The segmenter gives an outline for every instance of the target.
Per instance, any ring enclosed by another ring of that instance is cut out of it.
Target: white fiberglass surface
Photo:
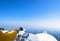
[[[40,33],[35,35],[37,36],[39,41],[57,41],[57,39],[53,36],[47,33]]]

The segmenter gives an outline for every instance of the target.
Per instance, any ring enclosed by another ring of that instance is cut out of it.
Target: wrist
[[[14,30],[17,31],[19,34],[19,30],[17,29]]]

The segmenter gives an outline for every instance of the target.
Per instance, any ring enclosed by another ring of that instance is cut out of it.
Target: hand
[[[23,28],[21,27],[18,29],[21,31],[23,31]]]

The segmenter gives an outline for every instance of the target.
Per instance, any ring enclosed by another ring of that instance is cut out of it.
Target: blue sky
[[[23,25],[36,26],[41,26],[54,27],[60,27],[59,25],[60,23],[60,0],[0,0],[0,24],[8,24],[19,25]]]

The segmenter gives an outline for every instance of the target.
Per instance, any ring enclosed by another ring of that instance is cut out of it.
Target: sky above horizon
[[[31,26],[39,26],[37,27],[42,26],[51,27],[55,27],[60,28],[60,0],[0,0],[0,24],[7,24],[20,25],[24,25],[28,26],[26,25]]]

